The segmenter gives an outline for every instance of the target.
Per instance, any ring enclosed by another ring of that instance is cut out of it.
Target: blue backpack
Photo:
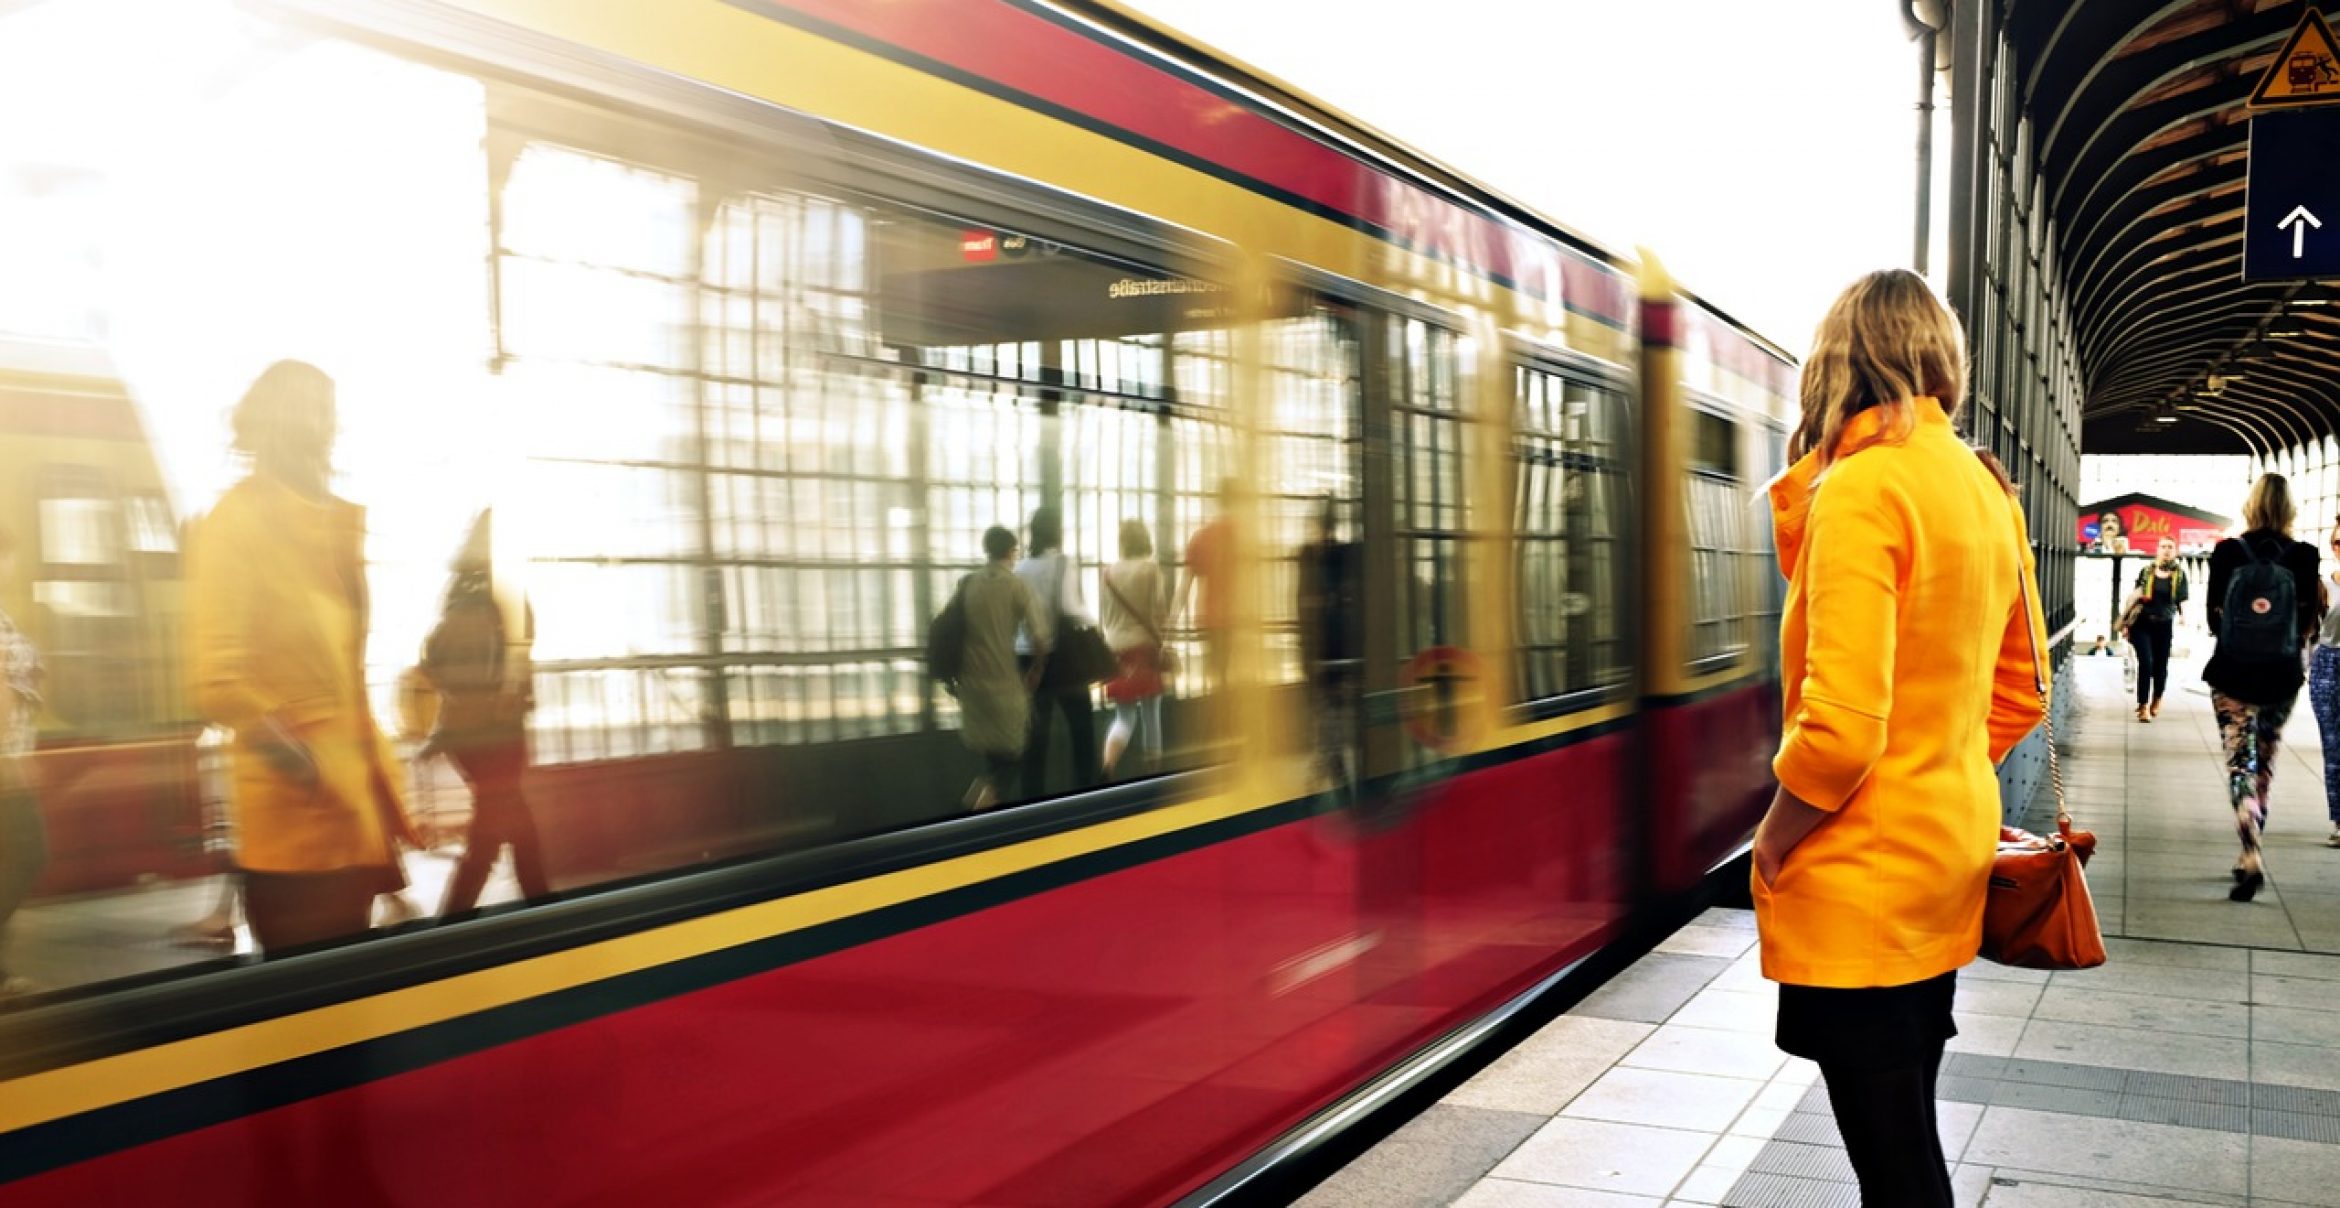
[[[2281,564],[2282,546],[2276,542],[2273,557],[2265,557],[2248,542],[2240,542],[2252,561],[2234,572],[2227,586],[2219,628],[2218,647],[2220,654],[2247,661],[2266,662],[2297,658],[2299,637],[2296,586],[2291,570]]]

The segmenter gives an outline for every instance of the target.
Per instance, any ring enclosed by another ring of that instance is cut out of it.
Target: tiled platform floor
[[[2340,850],[2329,849],[2315,724],[2303,702],[2286,732],[2268,839],[2269,889],[2247,906],[2225,900],[2235,850],[2211,713],[2195,667],[2179,666],[2161,719],[2147,726],[2131,719],[2117,659],[2082,660],[2077,670],[2082,709],[2067,743],[2067,779],[2075,812],[2103,841],[2089,875],[2113,957],[2101,970],[2049,974],[1977,964],[1960,975],[1957,1037],[1942,1074],[1940,1116],[1961,1204],[2005,1208],[2183,1208],[2190,1205],[2340,1205]],[[1608,1208],[1681,1204],[1792,1208],[1859,1204],[1814,1067],[1779,1053],[1770,1041],[1776,990],[1758,974],[1751,914],[1714,910],[1303,1198],[1309,1207]]]

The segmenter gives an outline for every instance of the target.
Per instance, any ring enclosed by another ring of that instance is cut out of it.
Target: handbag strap
[[[1124,610],[1145,630],[1156,647],[1160,647],[1166,644],[1159,631],[1145,615],[1134,608],[1113,582],[1110,567],[1101,576],[1101,580],[1106,590]]]
[[[2034,627],[2033,618],[2031,574],[2025,567],[2025,548],[2019,534],[2017,542],[2020,620],[2032,655],[2035,691],[2043,709],[2042,724],[2048,736],[2048,756],[2059,831],[2069,833],[2073,820],[2067,805],[2065,790],[2061,776],[2052,707],[2038,629]]]

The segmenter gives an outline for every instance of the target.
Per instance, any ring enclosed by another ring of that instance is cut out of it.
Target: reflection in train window
[[[1470,516],[1464,481],[1466,428],[1460,382],[1463,372],[1455,334],[1415,318],[1387,317],[1394,464],[1392,470],[1397,561],[1397,654],[1401,659],[1433,645],[1467,645],[1463,555]]]
[[[1754,621],[1749,588],[1755,561],[1760,555],[1752,543],[1756,512],[1750,489],[1738,476],[1738,426],[1729,419],[1706,411],[1692,410],[1691,463],[1684,487],[1691,557],[1689,661],[1694,663],[1737,655],[1751,643]]]
[[[1524,364],[1514,369],[1517,425],[1515,432],[1518,653],[1517,696],[1520,701],[1536,701],[1621,682],[1629,672],[1620,627],[1620,499],[1626,482],[1620,436],[1624,401],[1619,393]]]
[[[1360,348],[1353,321],[1345,314],[1320,306],[1299,316],[1272,320],[1264,328],[1262,346],[1268,395],[1267,450],[1273,469],[1273,489],[1259,501],[1267,536],[1262,561],[1269,683],[1294,683],[1302,677],[1301,620],[1298,614],[1299,564],[1302,547],[1317,540],[1323,510],[1333,508],[1335,542],[1362,541],[1353,509],[1362,492],[1358,456]]]

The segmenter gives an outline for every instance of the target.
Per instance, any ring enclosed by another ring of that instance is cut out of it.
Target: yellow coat
[[[339,498],[317,502],[257,474],[231,488],[196,529],[190,547],[189,645],[197,706],[206,718],[236,732],[231,761],[239,866],[259,872],[319,872],[394,864],[393,838],[410,838],[391,755],[370,711],[363,673],[367,604],[362,554],[364,512]],[[319,767],[313,786],[282,773],[249,741],[270,717],[308,747]]]
[[[1838,459],[1815,489],[1816,457],[1800,460],[1771,490],[1778,552],[1790,585],[1781,627],[1786,729],[1773,768],[1783,787],[1831,815],[1789,854],[1771,886],[1754,877],[1764,975],[1789,984],[1848,988],[1904,985],[1956,970],[1978,953],[1984,899],[2002,813],[1994,767],[2042,716],[2025,627],[2045,642],[2021,508],[1958,436],[1937,401],[1921,397],[1911,404],[1917,422],[1905,440],[1872,443]],[[1854,417],[1840,449],[1875,441],[1883,417],[1873,408]],[[2029,588],[2030,610],[2018,606],[2019,577]]]

